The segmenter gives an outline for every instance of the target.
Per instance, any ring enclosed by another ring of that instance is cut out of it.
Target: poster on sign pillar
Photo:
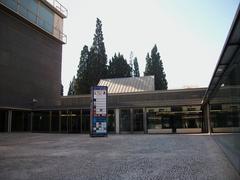
[[[90,134],[92,137],[101,136],[107,136],[107,89],[108,91],[107,86],[95,86],[91,88],[91,113],[90,130]]]

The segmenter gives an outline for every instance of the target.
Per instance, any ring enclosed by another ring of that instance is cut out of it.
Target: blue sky
[[[76,73],[79,60],[80,52],[85,44],[91,46],[95,29],[96,17],[101,18],[103,25],[103,31],[106,50],[109,59],[117,52],[122,53],[127,60],[131,51],[138,58],[141,76],[145,67],[145,59],[147,52],[150,52],[155,43],[157,45],[162,59],[168,82],[169,89],[192,87],[207,87],[211,77],[225,41],[240,0],[100,0],[59,0],[68,9],[69,13],[68,17],[64,23],[64,33],[68,35],[68,40],[67,44],[63,46],[62,82],[64,86],[64,94],[68,92],[69,82]]]

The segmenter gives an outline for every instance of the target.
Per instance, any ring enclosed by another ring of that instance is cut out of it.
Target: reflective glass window
[[[44,4],[40,3],[39,10],[39,14],[38,25],[47,31],[51,33],[53,32],[53,27],[54,15],[52,11],[47,7]]]
[[[36,0],[20,0],[19,11],[19,13],[32,22],[37,22],[37,14],[38,4]]]

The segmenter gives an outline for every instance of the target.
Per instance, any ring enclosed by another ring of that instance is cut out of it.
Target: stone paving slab
[[[206,135],[111,135],[101,138],[90,138],[89,135],[75,134],[50,134],[28,133],[14,133],[8,134],[2,133],[0,136],[0,179],[9,180],[18,179],[22,180],[33,179],[45,180],[50,179],[63,179],[71,180],[75,179],[92,180],[104,179],[115,180],[121,179],[132,180],[150,179],[149,180],[167,179],[191,180],[195,179],[224,180],[239,180],[240,176],[227,159],[219,147],[211,137]]]

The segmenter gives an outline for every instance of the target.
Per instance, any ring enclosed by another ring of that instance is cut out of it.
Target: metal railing
[[[54,22],[51,24],[37,14],[37,12],[34,12],[29,9],[21,4],[19,0],[12,0],[8,0],[8,3],[11,1],[11,6],[5,2],[2,0],[0,0],[0,3],[4,5],[6,7],[10,9],[25,19],[26,19],[46,32],[55,37],[64,43],[67,43],[67,36],[60,30],[56,27],[54,27]],[[41,24],[38,23],[42,22],[41,23]],[[50,31],[49,29],[50,27]]]
[[[60,12],[65,16],[67,17],[68,13],[68,10],[60,3],[56,0],[45,0],[47,1]]]

